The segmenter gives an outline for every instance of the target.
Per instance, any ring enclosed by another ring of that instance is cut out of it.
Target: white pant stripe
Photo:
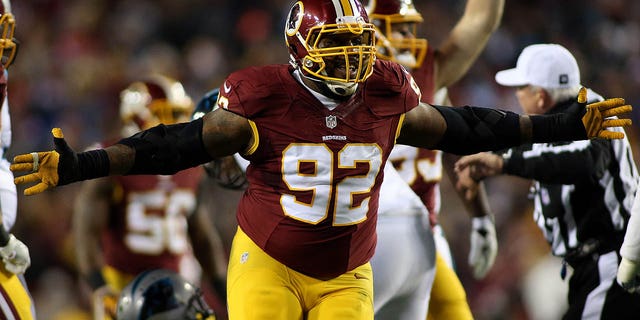
[[[583,311],[582,318],[583,320],[592,319],[596,320],[601,318],[601,314],[604,306],[607,293],[611,287],[616,276],[618,261],[616,251],[605,254],[599,257],[598,262],[598,268],[600,283],[593,291],[591,291],[587,297]]]

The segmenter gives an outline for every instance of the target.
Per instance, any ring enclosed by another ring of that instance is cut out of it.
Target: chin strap
[[[332,93],[337,95],[341,97],[347,97],[353,95],[357,89],[359,84],[355,83],[345,83],[334,81],[322,81],[324,84]]]
[[[332,99],[337,100],[344,100],[354,94],[358,87],[358,83],[345,83],[336,81],[324,80],[309,76],[303,72],[300,68],[296,68],[296,72],[300,78],[304,78],[317,84],[318,88],[322,92],[318,92]],[[308,88],[312,90],[314,89]]]

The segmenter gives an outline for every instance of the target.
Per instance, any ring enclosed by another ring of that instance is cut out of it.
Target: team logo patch
[[[331,115],[327,116],[325,120],[326,120],[326,126],[331,129],[335,128],[337,125],[337,117],[334,115]]]
[[[249,253],[247,252],[243,252],[241,255],[240,259],[240,263],[243,264],[244,264],[248,261],[249,255]]]
[[[303,16],[304,8],[302,2],[298,1],[291,9],[288,16],[286,26],[286,33],[288,36],[292,36],[296,34],[301,25]]]

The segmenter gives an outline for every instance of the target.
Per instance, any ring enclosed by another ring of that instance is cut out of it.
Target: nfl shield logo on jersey
[[[337,120],[336,116],[332,115],[330,115],[326,117],[326,126],[331,129],[335,128],[337,125]]]

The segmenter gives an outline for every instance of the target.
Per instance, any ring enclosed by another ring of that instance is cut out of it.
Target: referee
[[[561,275],[564,279],[567,263],[573,271],[569,283],[568,310],[562,319],[640,319],[640,295],[632,295],[621,288],[615,280],[617,267],[620,261],[620,249],[630,216],[630,212],[637,186],[638,172],[633,159],[629,141],[625,138],[618,140],[597,139],[559,143],[530,144],[510,149],[502,154],[484,153],[461,158],[456,165],[461,181],[459,188],[473,190],[474,180],[501,173],[533,179],[532,195],[535,202],[534,218],[551,247],[552,254],[564,258]],[[496,81],[503,86],[516,87],[517,98],[525,114],[547,114],[563,112],[576,106],[575,98],[580,90],[580,73],[576,60],[566,48],[556,44],[537,44],[525,47],[518,59],[516,68],[501,71],[496,74]],[[586,98],[591,102],[603,99],[590,90]]]

